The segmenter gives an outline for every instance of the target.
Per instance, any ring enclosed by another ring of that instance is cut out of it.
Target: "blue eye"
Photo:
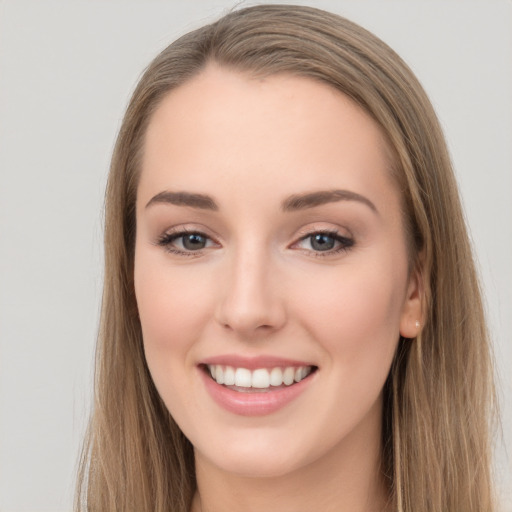
[[[311,246],[314,250],[319,251],[326,251],[331,250],[334,248],[336,241],[333,237],[323,233],[317,233],[309,237]]]
[[[202,235],[198,233],[189,233],[191,234],[184,235],[180,237],[182,246],[188,250],[198,250],[202,249],[206,246],[207,242],[207,238]]]
[[[157,241],[158,245],[162,246],[168,251],[175,254],[184,255],[192,255],[199,254],[201,250],[212,246],[215,243],[206,235],[199,232],[192,232],[183,231],[175,233],[166,233]]]
[[[316,253],[317,256],[326,255],[338,254],[336,253],[347,250],[354,245],[354,240],[340,235],[336,232],[314,232],[304,237],[298,242],[298,246],[303,249]]]

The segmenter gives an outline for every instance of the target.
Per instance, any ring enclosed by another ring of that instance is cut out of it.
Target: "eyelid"
[[[311,254],[315,257],[326,258],[330,256],[334,256],[342,252],[345,252],[351,249],[355,244],[354,237],[350,233],[346,235],[340,234],[339,228],[324,228],[326,227],[318,228],[313,227],[311,228],[306,228],[300,231],[298,235],[299,238],[291,244],[290,248],[303,251],[308,254]],[[323,251],[317,251],[313,249],[306,249],[299,247],[297,247],[300,243],[317,234],[322,234],[332,238],[339,244],[337,248],[330,249]]]
[[[160,235],[157,237],[160,238],[166,236],[174,236],[182,234],[187,234],[196,233],[201,235],[218,243],[219,238],[216,234],[212,233],[212,230],[203,225],[199,224],[195,224],[178,224],[174,226],[167,227],[166,229],[162,230]]]
[[[196,234],[211,242],[219,248],[220,244],[215,237],[207,233],[205,228],[197,228],[194,226],[185,226],[179,225],[168,229],[158,236],[155,245],[163,247],[168,253],[189,257],[201,256],[206,251],[212,248],[211,246],[202,248],[203,249],[191,250],[181,249],[172,245],[172,242],[190,234]]]
[[[356,243],[351,233],[341,234],[339,227],[324,227],[311,226],[300,229],[297,233],[294,241],[287,247],[318,257],[324,257],[333,256],[341,252],[350,250]],[[167,229],[160,235],[157,238],[154,244],[162,247],[170,253],[185,256],[201,256],[207,251],[213,248],[222,246],[217,237],[208,233],[211,231],[203,226],[189,225],[178,225]],[[333,238],[337,244],[338,247],[324,250],[307,249],[299,246],[304,240],[319,234]],[[196,234],[205,238],[211,245],[196,249],[181,249],[173,245],[174,241],[186,236],[189,234]]]

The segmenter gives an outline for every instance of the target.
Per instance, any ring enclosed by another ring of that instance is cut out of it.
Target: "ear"
[[[410,275],[400,321],[400,335],[405,338],[415,338],[421,331],[423,324],[423,309],[425,290],[423,279],[422,265],[421,264],[422,258],[418,258],[418,262],[415,268]]]

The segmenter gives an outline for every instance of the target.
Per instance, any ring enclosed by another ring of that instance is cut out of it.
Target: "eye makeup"
[[[156,245],[163,247],[168,252],[179,256],[190,257],[198,257],[203,255],[205,251],[217,247],[221,247],[219,243],[203,232],[195,229],[177,228],[178,229],[166,232],[158,238]],[[319,257],[326,257],[336,255],[342,252],[347,251],[354,246],[355,242],[353,238],[341,235],[337,230],[320,229],[315,229],[302,236],[298,241],[292,243],[289,247],[296,250]]]

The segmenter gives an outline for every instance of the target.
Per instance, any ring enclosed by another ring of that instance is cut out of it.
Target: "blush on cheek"
[[[345,356],[350,358],[351,351],[357,353],[364,349],[390,352],[399,338],[399,325],[401,306],[401,295],[390,278],[386,279],[367,271],[362,278],[353,275],[345,279],[333,280],[317,287],[322,293],[310,293],[301,298],[302,310],[300,317],[306,322],[307,320],[316,340],[331,345],[328,349],[346,351]]]
[[[153,286],[148,280],[138,291],[137,298],[145,348],[153,352],[157,352],[163,357],[171,358],[184,351],[200,338],[203,323],[204,309],[200,304],[201,300],[197,298],[197,292],[188,292],[189,295],[193,293],[195,297],[187,298],[187,294],[177,293],[177,288],[173,287],[170,291]]]

